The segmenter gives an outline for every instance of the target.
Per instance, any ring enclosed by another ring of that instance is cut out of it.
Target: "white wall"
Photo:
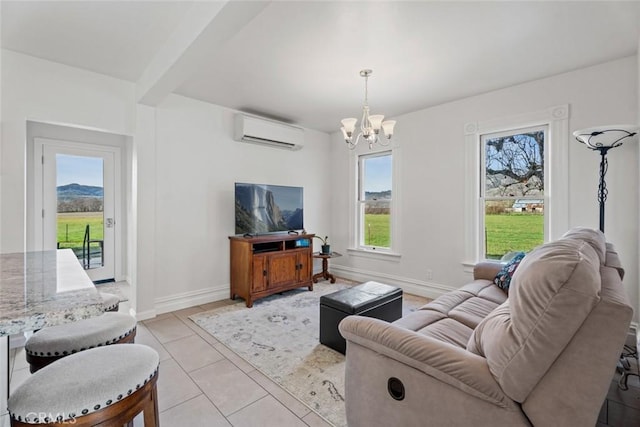
[[[356,277],[376,277],[399,284],[412,291],[430,295],[465,284],[470,277],[461,264],[464,259],[464,124],[502,118],[518,114],[538,111],[555,105],[570,104],[570,131],[603,124],[634,123],[638,116],[638,62],[635,56],[473,97],[397,117],[396,137],[402,148],[400,182],[402,197],[401,208],[401,259],[395,263],[352,256],[332,260],[334,266],[342,265],[341,273]],[[608,240],[616,245],[627,271],[625,282],[631,301],[638,303],[638,219],[636,207],[638,203],[638,144],[626,144],[609,153],[607,217],[606,232]],[[598,227],[598,213],[597,192],[599,156],[572,139],[569,143],[569,225]],[[332,163],[335,167],[333,177],[332,232],[334,249],[343,251],[347,248],[348,223],[342,212],[348,211],[349,197],[344,184],[348,178],[348,153],[339,134],[332,135]],[[427,280],[427,270],[433,270],[433,280]]]
[[[157,167],[155,216],[156,220],[156,260],[155,295],[157,312],[164,312],[205,300],[229,298],[229,236],[235,233],[234,210],[234,182],[250,182],[304,187],[305,228],[310,232],[329,233],[329,208],[330,182],[322,177],[330,176],[329,134],[306,129],[304,149],[297,151],[291,151],[233,141],[233,122],[235,111],[180,96],[171,96],[156,109],[156,151]]]

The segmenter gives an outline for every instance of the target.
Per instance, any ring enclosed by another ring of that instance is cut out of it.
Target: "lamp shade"
[[[573,134],[577,140],[592,149],[607,148],[611,148],[619,146],[624,142],[633,140],[639,129],[638,125],[628,125],[608,125],[589,128],[574,131]]]
[[[368,117],[371,124],[371,126],[375,131],[380,130],[382,121],[383,121],[384,117],[384,115],[372,115]]]
[[[357,122],[357,118],[346,118],[341,121],[341,122],[345,129],[345,130],[348,134],[352,134],[355,129],[355,126]]]
[[[395,120],[387,120],[382,123],[382,127],[385,135],[389,138],[393,135],[394,129],[396,122]]]

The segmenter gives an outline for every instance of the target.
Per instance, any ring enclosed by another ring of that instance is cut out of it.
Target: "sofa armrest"
[[[504,265],[504,264],[497,261],[484,261],[476,264],[473,271],[475,281],[476,280],[484,279],[486,280],[493,281],[495,277]]]
[[[373,318],[357,316],[348,316],[339,325],[339,330],[345,339],[412,367],[435,379],[458,389],[463,392],[501,407],[513,409],[515,404],[502,390],[491,374],[485,359],[466,350],[398,326]]]

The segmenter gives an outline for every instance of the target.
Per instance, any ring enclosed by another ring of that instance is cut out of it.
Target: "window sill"
[[[475,265],[478,262],[473,262],[466,261],[462,262],[463,267],[463,271],[467,273],[473,273],[473,272]]]
[[[402,254],[387,251],[371,250],[367,249],[353,248],[347,248],[348,255],[354,256],[373,259],[389,261],[399,262]]]

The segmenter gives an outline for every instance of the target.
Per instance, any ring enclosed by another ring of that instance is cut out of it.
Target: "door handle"
[[[115,224],[115,220],[112,218],[106,218],[105,224],[106,228],[113,228]]]

